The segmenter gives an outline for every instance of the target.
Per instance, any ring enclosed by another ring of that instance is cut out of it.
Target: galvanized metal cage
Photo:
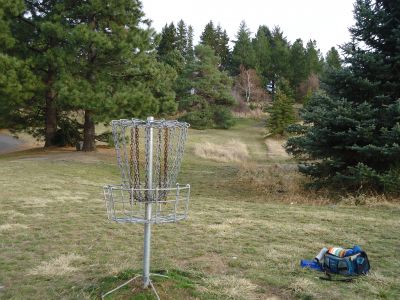
[[[189,123],[165,120],[156,120],[150,119],[146,121],[134,119],[113,120],[111,123],[118,165],[121,172],[122,185],[110,185],[104,186],[104,194],[108,217],[111,220],[122,223],[163,223],[180,221],[187,218],[190,195],[190,185],[180,185],[176,183],[181,164]],[[145,207],[147,203],[153,203],[154,209],[150,215],[146,216]]]
[[[108,185],[104,187],[104,193],[106,204],[107,213],[109,219],[120,223],[145,223],[149,222],[155,224],[174,222],[186,219],[188,215],[190,192],[190,184],[182,185],[176,184],[176,186],[171,188],[141,189],[127,188],[122,185]],[[153,206],[150,218],[146,219],[146,205],[150,202],[143,199],[142,200],[137,196],[139,192],[153,194],[149,198]]]

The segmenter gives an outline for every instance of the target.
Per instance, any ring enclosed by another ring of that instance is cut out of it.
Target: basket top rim
[[[151,128],[189,128],[190,124],[186,122],[182,122],[175,120],[167,120],[163,119],[157,120],[143,120],[132,118],[133,119],[128,119],[112,120],[110,123],[111,126],[116,127],[128,127]]]

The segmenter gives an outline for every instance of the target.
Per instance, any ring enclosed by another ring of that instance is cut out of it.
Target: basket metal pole
[[[148,287],[150,283],[150,258],[151,236],[151,227],[152,205],[152,195],[151,188],[152,190],[152,185],[153,153],[153,129],[150,124],[149,129],[148,138],[148,160],[147,169],[148,189],[147,201],[145,205],[145,215],[146,221],[144,225],[144,251],[143,270],[143,274],[144,288]],[[154,121],[154,117],[148,117],[146,121],[150,122]]]

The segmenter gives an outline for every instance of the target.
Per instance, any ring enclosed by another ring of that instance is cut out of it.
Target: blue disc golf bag
[[[328,274],[338,274],[346,276],[351,276],[364,275],[368,273],[370,269],[369,261],[367,255],[364,251],[358,253],[350,256],[343,257],[339,257],[328,253],[325,254],[322,263],[322,269]]]

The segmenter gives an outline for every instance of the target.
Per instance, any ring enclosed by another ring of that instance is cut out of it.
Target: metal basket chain
[[[135,159],[134,146],[134,128],[132,127],[130,131],[131,136],[130,139],[130,176],[131,174],[130,181],[130,187],[132,187],[136,188],[136,185],[134,167],[135,163],[137,163]]]
[[[173,155],[174,159],[170,162],[171,168],[169,173],[170,177],[169,180],[171,184],[172,183],[176,182],[179,169],[179,164],[181,160],[183,153],[183,149],[185,140],[184,139],[185,134],[184,133],[185,129],[181,128],[180,130],[174,130],[174,143],[171,143],[171,145],[170,152],[174,154]]]
[[[187,136],[187,128],[183,128],[180,132],[179,138],[180,138],[179,142],[178,143],[179,147],[178,147],[176,156],[175,165],[174,164],[175,169],[174,172],[175,176],[174,180],[176,181],[177,177],[178,172],[179,173],[182,161],[184,150],[184,146]]]
[[[113,123],[112,129],[114,140],[115,147],[117,159],[117,162],[121,171],[121,175],[123,180],[124,181],[126,177],[125,173],[125,169],[123,165],[120,150],[120,139],[119,141],[120,132],[119,134],[120,128],[116,126]]]
[[[158,129],[157,140],[156,160],[156,168],[155,166],[156,172],[156,177],[154,178],[158,178],[158,188],[162,188],[162,171],[161,173],[162,165],[161,160],[162,152],[162,148],[161,150],[162,144],[162,131],[159,127]]]
[[[139,143],[140,145],[139,136],[139,130],[136,125],[135,127],[131,127],[131,134],[130,153],[131,157],[130,158],[130,166],[131,184],[131,188],[135,189],[133,196],[137,199],[142,200],[142,196],[140,190],[138,190],[140,187],[140,175],[139,171],[140,169],[139,167],[140,163],[139,154]]]
[[[135,132],[136,150],[135,148],[136,154],[137,163],[135,166],[135,179],[137,183],[137,186],[134,188],[140,188],[141,185],[140,180],[140,156],[139,147],[140,143],[139,134],[139,129],[136,125],[135,127]],[[139,200],[143,200],[143,197],[141,191],[138,191],[138,194]]]
[[[129,187],[131,186],[131,181],[130,183],[131,177],[129,166],[129,158],[126,145],[127,145],[126,138],[126,128],[127,127],[123,126],[121,128],[121,133],[123,148],[123,158],[125,161],[125,173],[124,184]]]
[[[169,130],[167,126],[164,130],[164,171],[163,186],[164,188],[168,187],[168,154],[169,136]],[[166,197],[166,193],[165,191],[163,196]]]
[[[173,160],[174,162],[173,158],[176,157],[175,153],[176,151],[175,150],[177,146],[176,136],[177,130],[178,132],[177,128],[170,128],[170,135],[169,139],[170,139],[168,146],[168,151],[170,155],[169,154],[168,162],[170,166],[170,169],[167,175],[167,186],[171,186],[174,182],[173,178],[174,178],[173,172],[174,174]]]

